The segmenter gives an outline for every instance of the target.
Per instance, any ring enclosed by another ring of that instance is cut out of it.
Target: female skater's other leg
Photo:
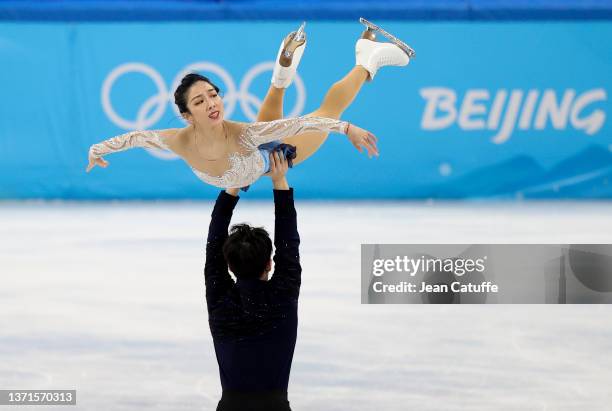
[[[257,121],[271,121],[283,118],[283,99],[285,90],[292,82],[306,45],[306,35],[304,31],[305,23],[303,23],[298,30],[287,35],[280,45],[276,60],[270,87],[259,110]]]

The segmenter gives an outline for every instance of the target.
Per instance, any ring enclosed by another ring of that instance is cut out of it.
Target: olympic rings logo
[[[212,62],[200,61],[188,65],[177,74],[172,83],[172,87],[168,89],[162,76],[153,68],[146,64],[137,62],[124,63],[113,69],[104,80],[101,92],[101,101],[103,110],[109,119],[116,125],[126,130],[141,130],[150,128],[159,121],[164,114],[169,103],[178,117],[182,118],[174,102],[173,92],[178,86],[185,75],[192,72],[208,72],[216,75],[222,80],[224,93],[223,99],[226,117],[231,117],[238,104],[246,117],[251,121],[256,121],[257,115],[262,102],[258,97],[248,91],[255,78],[268,71],[273,71],[275,62],[262,62],[252,67],[243,78],[238,87],[229,73],[221,66]],[[140,106],[134,119],[127,119],[118,114],[111,103],[111,91],[117,79],[128,73],[138,73],[146,76],[151,79],[158,92],[144,101]],[[305,86],[300,76],[296,73],[294,80],[297,95],[295,104],[287,117],[297,117],[303,112],[306,98]],[[177,159],[176,154],[163,150],[147,149],[152,155],[164,159]]]

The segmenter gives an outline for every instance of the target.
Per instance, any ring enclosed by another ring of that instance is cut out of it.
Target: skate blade
[[[302,41],[305,37],[304,29],[306,24],[306,22],[304,21],[299,28],[293,38],[294,41],[298,41],[298,42]]]
[[[304,29],[306,23],[304,21],[298,30],[299,31],[294,32],[290,39],[286,44],[282,53],[280,64],[284,67],[290,67],[293,55],[298,47],[302,46],[306,41],[306,35]]]
[[[284,53],[285,57],[290,58],[294,52],[297,48],[305,43],[306,39],[306,35],[304,31],[305,26],[306,22],[303,22],[297,31],[293,35],[290,41],[286,44]]]
[[[415,50],[399,39],[386,31],[380,27],[374,24],[362,17],[360,19],[360,23],[364,24],[368,29],[379,33],[395,44],[407,54],[410,59],[415,58],[416,54]]]

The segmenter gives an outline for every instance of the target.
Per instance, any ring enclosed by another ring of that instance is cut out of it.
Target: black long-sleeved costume
[[[299,292],[301,281],[301,268],[299,260],[299,237],[292,189],[286,190],[274,190],[275,214],[275,229],[274,242],[276,250],[274,257],[275,271],[270,281],[240,279],[236,282],[229,276],[228,267],[222,255],[222,246],[228,235],[228,228],[238,197],[234,197],[222,191],[218,197],[213,211],[207,240],[205,272],[206,294],[209,322],[220,372],[222,390],[256,391],[273,390],[287,391],[290,371],[297,335],[297,312]]]

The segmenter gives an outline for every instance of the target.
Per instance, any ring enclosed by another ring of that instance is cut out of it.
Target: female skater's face
[[[224,110],[222,98],[218,94],[211,84],[203,81],[198,81],[192,85],[188,92],[187,107],[192,115],[186,119],[197,124],[211,126],[219,124],[223,121]]]

